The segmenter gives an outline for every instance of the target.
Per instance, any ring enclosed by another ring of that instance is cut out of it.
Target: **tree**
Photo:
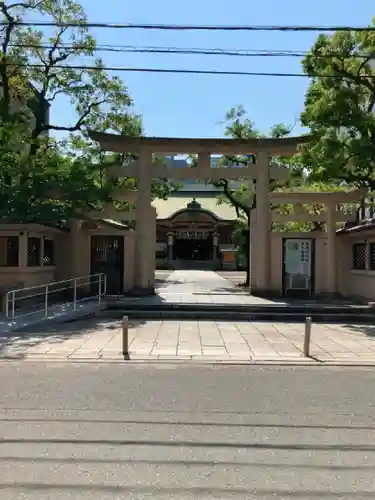
[[[273,228],[275,231],[286,232],[300,232],[323,231],[325,226],[324,222],[314,221],[309,222],[295,221],[289,222],[277,222],[273,223]],[[293,191],[310,193],[347,191],[348,187],[345,185],[339,185],[332,183],[314,181],[307,179],[298,185],[293,186]],[[303,204],[303,209],[307,214],[318,215],[325,211],[325,206],[319,203],[309,204]],[[274,206],[273,208],[277,213],[287,215],[293,213],[293,204],[285,204],[283,205]],[[285,192],[289,191],[290,187],[281,187],[276,189],[276,191]],[[344,208],[344,211],[348,212],[352,212],[352,207],[350,204]]]
[[[0,212],[24,217],[28,215],[51,218],[70,216],[81,213],[82,209],[99,208],[106,202],[111,201],[111,191],[119,182],[106,178],[104,166],[124,161],[124,157],[103,152],[89,140],[86,130],[90,128],[108,132],[116,132],[126,135],[142,135],[141,119],[132,111],[132,101],[125,85],[118,76],[109,76],[101,59],[95,57],[96,42],[89,32],[85,14],[80,4],[72,0],[26,0],[12,3],[0,1],[0,9],[5,23],[1,30],[0,75],[0,160],[1,164],[0,187],[1,191]],[[50,123],[49,110],[59,98],[74,107],[77,119],[73,123]],[[43,21],[51,21],[56,27],[43,31],[17,24],[26,17],[33,19],[42,17]],[[155,196],[168,196],[169,184],[158,183],[154,187]],[[58,140],[50,134],[70,134],[63,140]],[[86,66],[94,66],[92,71],[79,66],[84,56]],[[127,178],[123,183],[130,185],[135,181]],[[75,23],[75,27],[68,27],[67,23]]]
[[[250,181],[244,183],[232,182],[225,179],[213,183],[222,190],[222,195],[219,199],[219,203],[227,203],[233,206],[237,213],[238,221],[235,230],[237,241],[242,243],[240,250],[246,257],[246,269],[247,271],[245,285],[249,285],[250,281],[250,256],[249,247],[250,223],[251,211],[256,208],[256,198],[254,184]],[[249,119],[244,108],[241,105],[228,111],[224,122],[225,126],[225,135],[233,138],[248,139],[259,137],[265,137],[255,127],[254,122]],[[291,179],[299,178],[299,165],[294,157],[273,157],[270,162],[290,169],[291,173]],[[246,166],[250,163],[256,163],[256,157],[252,156],[223,156],[219,162],[220,166],[227,167],[231,165],[241,165]],[[287,136],[291,132],[291,128],[282,123],[273,126],[268,135],[274,138],[279,138]],[[272,181],[270,186],[271,190],[285,184],[274,181]],[[297,171],[298,175],[294,175]]]
[[[375,70],[375,32],[343,32],[339,31],[330,36],[320,35],[302,63],[304,72],[312,78],[305,99],[305,108],[301,116],[302,124],[311,129],[311,140],[301,148],[303,164],[310,169],[314,179],[320,181],[334,181],[375,190]],[[375,17],[372,25],[375,26]]]

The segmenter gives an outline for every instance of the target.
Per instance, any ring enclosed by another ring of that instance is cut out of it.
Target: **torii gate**
[[[135,201],[135,212],[121,214],[121,219],[136,220],[136,245],[135,284],[138,291],[145,293],[154,293],[155,280],[156,212],[151,203],[151,187],[153,179],[161,178],[178,179],[219,180],[223,178],[230,180],[255,180],[257,205],[256,218],[251,228],[252,239],[257,245],[252,245],[257,268],[256,283],[251,284],[258,290],[268,290],[270,280],[270,242],[271,218],[269,188],[270,179],[286,179],[289,175],[288,169],[269,165],[269,156],[290,156],[296,153],[298,144],[305,142],[308,137],[251,139],[225,139],[134,137],[129,137],[113,134],[92,131],[88,134],[92,140],[99,142],[101,147],[106,151],[122,153],[133,153],[139,155],[139,160],[128,166],[108,167],[108,175],[115,177],[134,177],[137,181],[137,191],[129,194],[127,201]],[[247,155],[251,153],[256,156],[256,164],[243,168],[211,168],[211,154],[234,155]],[[176,154],[198,154],[198,165],[194,168],[175,168],[153,163],[153,153],[161,155]],[[88,214],[94,218],[112,217],[119,218],[119,214],[108,206],[105,212]]]

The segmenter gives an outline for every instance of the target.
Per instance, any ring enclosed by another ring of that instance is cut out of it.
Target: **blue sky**
[[[297,124],[293,133],[298,134],[301,130],[298,124],[308,80],[303,78],[284,78],[229,76],[120,73],[135,103],[135,110],[142,115],[146,134],[151,136],[212,137],[223,137],[224,127],[220,122],[231,107],[242,104],[259,129],[265,132],[275,123]],[[266,0],[257,1],[241,0],[190,0],[186,3],[169,0],[137,0],[132,2],[120,0],[107,0],[103,2],[91,0],[81,1],[91,22],[189,24],[320,25],[368,25],[375,13],[373,1],[367,0],[317,0],[313,2]],[[116,44],[138,46],[171,46],[185,48],[232,49],[309,50],[316,37],[316,33],[228,32],[168,32],[133,30],[116,30],[98,29],[93,31],[99,44]],[[270,58],[112,53],[100,53],[108,66],[148,67],[159,68],[229,70],[269,72],[300,72],[300,60],[296,58]],[[61,102],[52,108],[52,121],[74,121],[74,115]]]

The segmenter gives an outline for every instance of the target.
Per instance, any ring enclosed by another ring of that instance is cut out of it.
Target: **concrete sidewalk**
[[[207,362],[312,362],[368,364],[375,365],[375,327],[363,325],[322,325],[314,324],[312,330],[311,359],[304,358],[302,353],[304,324],[248,322],[231,323],[223,322],[197,321],[185,322],[152,321],[137,322],[130,323],[129,334],[131,360],[172,360]],[[39,328],[35,327],[27,332],[14,333],[0,339],[0,357],[49,361],[58,360],[88,360],[118,361],[122,360],[122,330],[120,321],[91,318],[65,324],[46,324]]]

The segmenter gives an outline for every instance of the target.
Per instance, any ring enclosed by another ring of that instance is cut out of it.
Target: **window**
[[[370,262],[369,264],[370,270],[375,270],[375,243],[371,243],[370,246]]]
[[[357,243],[353,245],[352,249],[353,253],[353,257],[352,268],[356,270],[365,270],[366,268],[366,244],[364,243]]]
[[[52,266],[55,264],[54,259],[54,241],[50,239],[45,239],[44,242],[43,264],[43,266]]]
[[[8,236],[4,237],[0,237],[0,267],[18,267],[19,263],[19,240],[18,236]]]
[[[41,264],[41,239],[39,238],[35,238],[31,237],[29,238],[28,239],[28,243],[27,254],[28,264],[26,264],[30,267],[34,267],[42,265]]]

